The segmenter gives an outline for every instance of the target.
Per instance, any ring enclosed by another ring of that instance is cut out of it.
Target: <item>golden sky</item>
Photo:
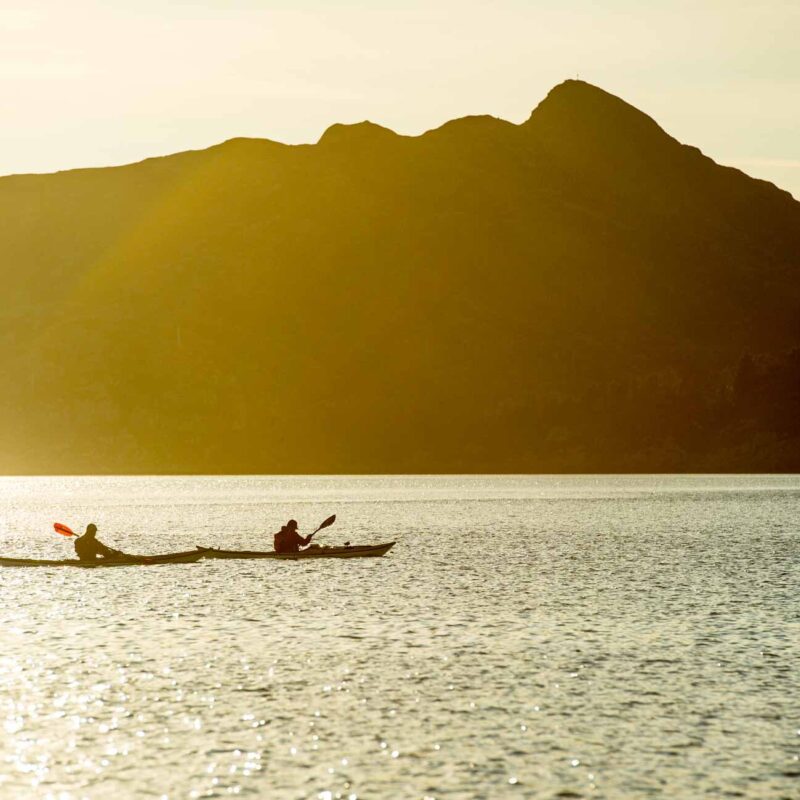
[[[123,163],[154,155],[204,147],[235,136],[258,136],[290,143],[315,141],[329,124],[370,119],[402,133],[416,134],[457,116],[485,112],[520,123],[553,85],[576,75],[619,95],[656,118],[667,131],[716,159],[800,193],[800,0],[518,0],[476,1],[200,0],[4,0],[0,6],[0,108],[2,115],[0,174]]]

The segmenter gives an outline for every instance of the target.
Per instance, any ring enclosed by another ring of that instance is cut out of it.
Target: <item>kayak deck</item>
[[[277,553],[273,551],[237,551],[209,548],[205,550],[205,557],[213,559],[266,559],[295,560],[317,558],[344,558],[367,557],[379,557],[384,555],[394,546],[395,542],[390,542],[376,545],[345,546],[335,547],[317,547],[294,553]]]
[[[97,559],[93,561],[83,561],[76,559],[51,560],[43,559],[21,559],[0,557],[0,567],[33,567],[37,566],[52,567],[69,566],[87,568],[133,566],[141,566],[161,564],[193,563],[206,556],[206,548],[201,548],[190,551],[149,556],[132,555],[121,558],[115,558]]]

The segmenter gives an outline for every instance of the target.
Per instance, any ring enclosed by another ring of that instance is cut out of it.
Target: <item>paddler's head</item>
[[[97,527],[94,523],[90,523],[87,527],[85,535],[90,537],[94,537],[97,531]]]
[[[298,526],[298,524],[296,520],[290,519],[285,527],[289,530],[297,530]]]

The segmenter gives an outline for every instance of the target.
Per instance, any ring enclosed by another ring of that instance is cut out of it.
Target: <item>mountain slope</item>
[[[371,123],[332,126],[313,147],[239,139],[211,148],[122,167],[0,179],[0,247],[5,301],[0,312],[0,353],[6,377],[0,416],[4,472],[310,472],[798,469],[793,349],[800,346],[800,204],[774,186],[721,166],[668,136],[652,119],[596,87],[572,80],[555,88],[521,126],[484,116],[455,120],[419,137],[403,137]]]

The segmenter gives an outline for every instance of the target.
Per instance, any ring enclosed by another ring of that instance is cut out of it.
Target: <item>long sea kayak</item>
[[[318,558],[344,558],[367,557],[379,557],[384,555],[394,546],[395,542],[390,542],[376,545],[345,546],[335,547],[314,547],[295,553],[277,553],[273,551],[237,551],[209,548],[205,550],[205,557],[213,559],[271,559],[292,560]]]
[[[119,558],[113,558],[97,559],[93,561],[81,561],[77,559],[52,560],[5,558],[0,556],[0,567],[58,567],[65,566],[89,568],[133,566],[141,566],[161,564],[174,564],[193,563],[205,557],[207,553],[206,548],[199,548],[192,551],[188,551],[150,556],[131,555]]]

